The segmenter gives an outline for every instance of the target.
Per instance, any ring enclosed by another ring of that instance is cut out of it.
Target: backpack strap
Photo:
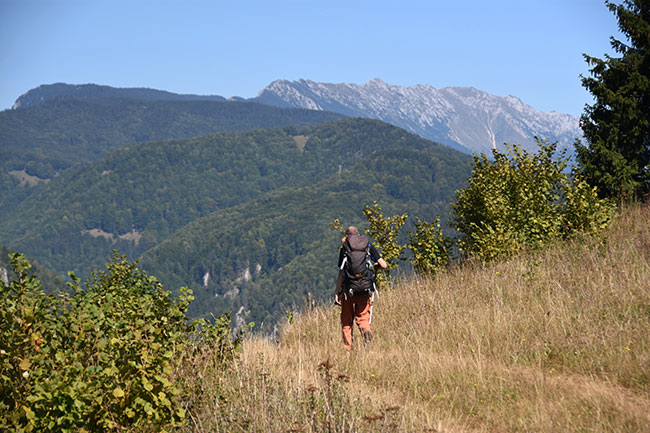
[[[343,237],[345,238],[342,238],[342,243],[341,248],[343,248],[344,252],[343,259],[340,266],[340,270],[343,270],[347,262],[348,258],[348,254],[352,251],[348,241],[347,242],[347,237]]]

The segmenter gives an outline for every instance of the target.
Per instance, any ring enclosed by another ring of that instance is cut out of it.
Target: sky
[[[278,79],[361,84],[377,77],[392,85],[470,86],[497,95],[512,95],[539,110],[580,115],[593,98],[581,85],[580,74],[590,75],[583,53],[598,57],[613,53],[608,40],[613,35],[620,38],[615,18],[601,0],[393,0],[63,0],[0,0],[0,110],[9,109],[20,95],[40,85],[61,82],[73,84],[92,83],[117,87],[145,87],[190,94],[254,97],[266,86]]]

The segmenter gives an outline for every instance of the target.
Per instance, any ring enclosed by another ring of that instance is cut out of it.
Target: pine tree
[[[591,185],[597,186],[600,195],[627,199],[648,195],[650,190],[650,0],[625,0],[621,5],[605,1],[606,5],[616,16],[619,28],[627,40],[627,44],[611,36],[611,46],[622,57],[611,57],[605,54],[605,60],[583,54],[590,67],[591,77],[581,77],[583,86],[596,98],[594,104],[586,106],[580,122],[588,145],[576,142],[576,154],[579,171]]]

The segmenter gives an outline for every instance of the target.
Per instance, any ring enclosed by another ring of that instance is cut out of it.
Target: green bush
[[[490,161],[484,154],[475,155],[472,175],[469,179],[469,186],[456,194],[456,202],[452,204],[455,228],[461,233],[459,245],[464,254],[486,261],[506,257],[524,248],[533,249],[542,247],[554,239],[571,237],[580,231],[596,233],[607,225],[613,214],[614,207],[611,202],[598,199],[595,188],[590,188],[581,178],[571,182],[566,172],[567,160],[563,151],[556,156],[556,143],[551,144],[538,140],[539,150],[536,154],[531,154],[517,146],[507,146],[506,154],[493,150],[494,161]]]
[[[404,224],[408,214],[399,215],[395,215],[391,217],[384,217],[381,208],[375,200],[372,206],[366,205],[363,210],[363,214],[369,223],[369,228],[365,230],[368,234],[376,243],[381,252],[382,258],[387,262],[387,270],[380,270],[377,274],[377,282],[380,286],[381,283],[390,281],[390,271],[396,268],[406,245],[400,245],[397,241],[399,230]]]
[[[442,233],[439,216],[432,222],[422,221],[416,217],[417,221],[414,225],[416,229],[414,233],[407,231],[408,241],[408,247],[412,253],[410,260],[416,272],[420,274],[426,274],[433,275],[446,269],[450,261],[450,255],[453,241]]]
[[[185,313],[193,297],[186,289],[177,300],[172,300],[159,282],[116,254],[106,266],[107,270],[95,273],[92,281],[84,291],[74,274],[70,274],[73,282],[69,284],[74,294],[45,295],[37,278],[27,275],[30,264],[22,254],[10,255],[17,279],[0,286],[0,430],[21,432],[38,431],[90,431],[159,430],[183,423],[186,413],[182,401],[187,390],[174,374],[180,362],[199,345],[216,345],[221,347],[219,361],[224,363],[233,357],[235,345],[230,339],[229,320],[221,320],[214,326],[204,322],[190,323]]]

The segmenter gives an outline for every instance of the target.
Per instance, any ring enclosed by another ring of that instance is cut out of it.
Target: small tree
[[[539,153],[531,154],[518,147],[506,145],[507,153],[493,151],[494,161],[490,161],[484,154],[474,156],[474,166],[468,187],[456,193],[456,202],[452,204],[454,225],[461,234],[459,245],[464,254],[480,258],[485,261],[506,257],[523,248],[540,248],[553,239],[569,237],[579,230],[594,232],[603,228],[609,222],[614,209],[610,202],[598,199],[596,189],[590,187],[580,178],[571,183],[565,171],[567,159],[562,151],[556,158],[556,143],[550,144],[538,140]]]
[[[333,220],[329,225],[331,228],[343,235],[345,234],[345,229],[342,225],[339,218],[337,218]]]
[[[628,38],[628,44],[611,37],[611,47],[622,56],[617,59],[606,55],[604,59],[583,55],[591,68],[591,77],[582,77],[582,84],[595,98],[595,104],[586,106],[580,122],[587,143],[586,147],[579,140],[575,145],[579,171],[591,185],[596,186],[603,197],[633,198],[650,193],[650,3],[645,0],[626,0],[620,5],[605,1],[607,6],[617,17],[619,30]]]
[[[453,242],[442,233],[439,216],[432,222],[422,221],[416,217],[417,221],[414,225],[416,230],[415,233],[407,232],[409,242],[408,246],[411,251],[413,256],[410,260],[417,273],[433,275],[445,269],[449,263],[450,259],[450,252]]]
[[[407,214],[384,217],[380,206],[374,201],[372,206],[365,205],[363,213],[370,225],[366,231],[370,237],[374,240],[381,251],[382,257],[386,262],[389,267],[384,271],[378,272],[377,278],[379,283],[390,280],[390,271],[396,268],[406,245],[397,244],[397,238],[399,233],[399,229],[403,226],[407,218]]]

